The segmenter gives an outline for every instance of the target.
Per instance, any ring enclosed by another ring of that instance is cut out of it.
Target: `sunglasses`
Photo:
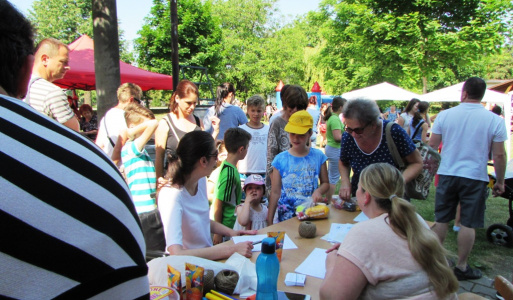
[[[217,150],[213,153],[206,156],[209,157],[216,157],[217,158],[219,154],[219,152]]]
[[[137,102],[139,104],[141,104],[141,100],[135,97],[133,97],[133,100]]]
[[[345,130],[347,133],[352,134],[353,132],[357,134],[362,134],[364,132],[365,128],[369,126],[370,124],[370,122],[365,125],[365,126],[357,128],[351,128],[346,125]]]

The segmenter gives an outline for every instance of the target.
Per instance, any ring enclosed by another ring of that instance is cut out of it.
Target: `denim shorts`
[[[455,176],[439,175],[439,181],[436,189],[435,212],[435,220],[439,223],[447,223],[453,220],[455,217],[457,205],[461,204],[460,216],[462,225],[469,228],[484,228],[484,215],[486,207],[486,200],[488,196],[487,182],[476,180]]]

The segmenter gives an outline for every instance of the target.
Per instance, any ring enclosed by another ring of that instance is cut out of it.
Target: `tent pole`
[[[170,0],[171,18],[171,34],[172,56],[172,66],[173,88],[172,86],[173,92],[178,84],[179,78],[179,66],[178,43],[178,23],[177,4],[177,0]]]

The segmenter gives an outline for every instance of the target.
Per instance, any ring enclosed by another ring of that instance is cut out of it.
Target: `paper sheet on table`
[[[330,232],[321,238],[329,242],[335,243],[340,242],[342,242],[350,229],[355,225],[353,224],[348,224],[332,223],[331,225]]]
[[[326,249],[315,248],[310,254],[295,270],[295,272],[322,279],[324,279],[326,271],[325,261],[327,256]]]
[[[365,221],[370,219],[368,218],[362,211],[358,216],[354,218],[355,223],[356,222],[360,222]]]
[[[267,234],[262,234],[258,235],[254,235],[236,236],[232,237],[234,243],[238,243],[247,241],[256,242],[262,241],[265,238],[267,238]],[[284,250],[291,249],[296,249],[298,248],[293,241],[289,238],[287,234],[285,234],[285,239],[283,248]],[[253,252],[257,252],[261,251],[261,243],[254,245]]]

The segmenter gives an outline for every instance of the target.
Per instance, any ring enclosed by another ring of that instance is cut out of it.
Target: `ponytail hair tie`
[[[169,160],[177,160],[179,158],[176,152],[176,150],[174,150],[166,149],[166,153],[168,161]]]
[[[392,201],[394,197],[398,197],[397,196],[396,194],[393,194],[389,196],[389,200]]]

